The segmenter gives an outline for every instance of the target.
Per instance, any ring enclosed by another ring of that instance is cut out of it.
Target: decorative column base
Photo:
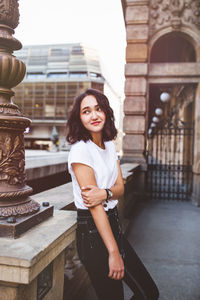
[[[30,205],[32,209],[36,208],[38,212],[35,213],[27,216],[18,217],[16,220],[14,217],[5,218],[0,220],[0,237],[16,238],[18,237],[34,226],[39,224],[47,219],[53,215],[53,206],[43,207],[38,207],[38,203],[33,200],[30,199],[29,203],[27,203],[27,208],[29,212],[30,210]],[[15,207],[19,210],[20,206],[21,205],[19,205]],[[12,210],[14,207],[16,206],[12,206]],[[22,204],[22,206],[24,205],[26,204]]]

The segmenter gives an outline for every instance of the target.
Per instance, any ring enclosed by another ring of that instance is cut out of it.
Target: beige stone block
[[[144,139],[144,135],[134,135],[128,134],[130,135],[125,135],[123,141],[123,147],[124,151],[129,152],[136,152],[140,153],[144,151],[145,140]]]
[[[200,62],[191,63],[187,63],[183,62],[181,63],[155,63],[149,64],[149,75],[152,76],[157,77],[178,76],[176,77],[185,76],[195,76],[199,77],[200,75]]]
[[[2,285],[0,285],[0,300],[36,300],[37,298],[37,278],[35,278],[31,283],[26,285],[27,284],[13,285],[11,283],[10,287],[8,284]],[[65,251],[64,251],[59,255],[57,256],[53,262],[53,280],[51,289],[48,292],[43,298],[43,300],[54,300],[56,299],[61,300],[63,299],[64,277],[65,255]]]
[[[127,25],[126,28],[126,37],[128,42],[132,42],[143,41],[143,42],[147,41],[148,37],[148,26],[143,24],[139,24],[141,25]]]
[[[34,227],[19,238],[14,240],[3,238],[1,238],[0,251],[0,281],[12,282],[24,284],[28,284],[37,277],[40,272],[52,261],[75,239],[76,219],[76,212],[68,211],[62,211],[54,211],[54,216]],[[8,254],[8,248],[9,250],[9,257]]]
[[[148,13],[148,6],[146,5],[137,5],[135,6],[128,6],[126,9],[126,15],[125,19],[127,24],[136,24],[134,23],[141,24],[146,24],[148,21],[149,16]]]
[[[136,76],[147,75],[148,67],[147,63],[127,63],[125,66],[125,76]]]
[[[143,134],[145,130],[145,117],[143,116],[126,116],[124,117],[123,126],[124,132],[130,134]]]
[[[17,289],[16,287],[2,286],[0,284],[0,300],[12,300],[17,299]]]
[[[126,61],[129,62],[143,62],[147,61],[147,45],[145,44],[128,44],[126,48]]]
[[[145,97],[127,97],[124,102],[124,111],[125,115],[127,115],[132,114],[130,115],[139,114],[144,115],[146,111],[146,101]]]
[[[147,86],[146,79],[143,77],[134,77],[130,78],[126,78],[125,85],[125,92],[126,96],[144,96],[146,94]]]

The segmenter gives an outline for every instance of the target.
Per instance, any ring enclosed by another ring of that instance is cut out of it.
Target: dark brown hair
[[[93,95],[96,99],[99,106],[105,114],[106,115],[106,119],[104,127],[102,133],[102,137],[103,141],[109,141],[115,139],[117,135],[117,130],[114,123],[114,116],[113,111],[109,104],[109,102],[106,96],[101,92],[97,90],[93,89],[87,89],[85,92],[76,97],[73,107],[69,115],[69,117],[67,123],[67,138],[66,136],[67,141],[71,144],[73,144],[78,141],[82,140],[86,142],[87,141],[91,139],[92,141],[92,138],[90,134],[86,128],[83,125],[80,118],[80,109],[81,103],[84,98],[89,95]]]

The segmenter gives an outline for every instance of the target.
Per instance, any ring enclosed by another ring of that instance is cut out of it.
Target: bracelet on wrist
[[[106,200],[110,200],[112,198],[113,194],[113,192],[109,189],[105,189],[107,194],[107,196]]]

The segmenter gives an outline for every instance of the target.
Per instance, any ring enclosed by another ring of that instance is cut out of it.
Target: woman
[[[72,145],[68,159],[68,168],[72,178],[74,198],[75,204],[77,208],[77,248],[79,256],[87,271],[96,292],[98,299],[103,300],[124,300],[122,280],[123,278],[133,291],[135,295],[130,299],[143,300],[154,300],[158,299],[158,292],[157,288],[149,274],[126,239],[123,237],[116,206],[118,202],[118,198],[123,195],[124,189],[123,181],[119,163],[112,140],[116,137],[117,133],[114,123],[114,119],[113,112],[105,95],[98,91],[93,89],[89,89],[77,97],[69,117],[67,124],[68,131],[67,140]]]

